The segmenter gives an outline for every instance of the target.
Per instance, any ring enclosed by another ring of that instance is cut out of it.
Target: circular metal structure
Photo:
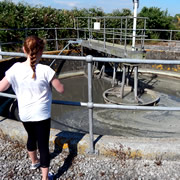
[[[114,87],[106,90],[103,94],[104,101],[107,103],[115,104],[126,105],[140,105],[144,106],[149,105],[155,105],[159,102],[160,98],[158,94],[159,93],[154,93],[156,92],[149,89],[140,90],[142,91],[140,92],[139,93],[138,97],[135,101],[134,96],[134,94],[132,89],[133,88],[129,86],[125,86],[124,91],[124,96],[125,97],[121,98],[121,94],[120,87]]]

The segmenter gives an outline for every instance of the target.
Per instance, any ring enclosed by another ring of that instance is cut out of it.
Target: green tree
[[[169,15],[167,10],[165,11],[161,11],[161,9],[156,7],[152,7],[148,8],[147,7],[143,7],[141,11],[138,15],[138,16],[143,17],[147,17],[146,29],[167,29],[165,30],[173,29],[175,28],[173,22],[173,17]],[[146,31],[146,35],[147,35],[152,39],[167,39],[169,38],[169,34],[168,32],[154,31]],[[143,22],[142,24],[138,24],[138,29],[143,28]]]
[[[176,28],[179,29],[180,29],[180,14],[176,14],[174,17],[174,20],[173,18]]]
[[[79,34],[81,38],[85,36],[85,34],[87,38],[89,35],[88,30],[86,33],[81,29],[87,30],[88,26],[88,17],[94,17],[94,19],[92,19],[91,26],[93,29],[93,23],[97,20],[101,22],[101,27],[104,27],[104,20],[102,17],[106,17],[106,28],[118,28],[117,33],[117,39],[119,39],[120,33],[119,28],[125,28],[127,23],[127,28],[132,29],[133,22],[133,18],[125,18],[128,16],[132,17],[133,16],[132,12],[128,9],[121,9],[123,10],[116,9],[111,13],[105,14],[101,8],[94,7],[96,8],[83,9],[79,9],[75,8],[71,10],[57,9],[49,7],[37,6],[31,6],[28,4],[23,2],[16,4],[9,0],[4,0],[0,2],[0,42],[19,42],[21,43],[26,36],[34,34],[47,39],[54,39],[56,34],[53,28],[57,28],[57,34],[59,39],[64,38],[77,38],[77,33],[73,28],[78,26],[81,30]],[[174,17],[169,16],[167,11],[161,11],[160,8],[152,7],[150,8],[144,7],[141,11],[138,16],[143,17],[148,17],[147,24],[146,28],[151,29],[180,29],[178,18],[179,14]],[[146,35],[148,35],[152,38],[153,37],[166,38],[169,34],[164,35],[159,33],[157,34],[150,32],[146,32]],[[54,42],[49,40],[48,43],[48,49],[51,49],[51,47],[55,47]],[[144,22],[138,20],[138,28],[144,28]],[[179,33],[174,33],[173,36],[174,39],[179,39]],[[12,50],[15,48],[13,43],[13,45],[8,45],[7,47]],[[77,20],[79,21],[74,21],[75,17],[82,17]],[[111,32],[105,37],[112,37]],[[103,34],[99,33],[97,37],[101,36],[103,39]],[[93,32],[92,36],[97,35],[97,32]],[[58,30],[58,28],[67,28],[65,29]],[[108,18],[114,16],[119,18]],[[5,29],[13,29],[9,31]],[[100,19],[96,18],[95,17],[101,17]],[[131,31],[128,33],[132,35]],[[41,28],[38,30],[35,28]],[[121,32],[122,35],[124,32]],[[21,44],[18,45],[21,47]],[[42,28],[46,28],[45,30]],[[26,29],[26,31],[23,30]]]
[[[107,24],[108,27],[113,28],[121,28],[121,25],[123,29],[124,28],[126,27],[126,18],[123,18],[124,17],[132,16],[132,12],[128,9],[122,9],[121,11],[118,9],[114,10],[111,14],[110,12],[108,15],[114,17],[118,17],[114,19],[110,19]],[[132,25],[132,21],[133,23],[132,19],[127,18],[128,23],[127,21],[127,23],[129,29]],[[122,18],[122,21],[121,19]]]
[[[173,18],[169,15],[168,16],[168,12],[167,10],[165,11],[161,11],[161,9],[156,7],[149,7],[151,8],[144,7],[138,15],[138,16],[142,17],[146,17],[148,18],[147,23],[146,25],[148,29],[171,29],[173,27],[173,23],[172,22]]]

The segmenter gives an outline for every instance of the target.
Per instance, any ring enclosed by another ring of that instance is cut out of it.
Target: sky
[[[116,9],[118,9],[120,10],[124,8],[127,8],[133,11],[133,1],[131,0],[29,0],[11,0],[16,3],[21,2],[26,2],[31,5],[34,6],[36,5],[49,6],[53,8],[60,9],[65,9],[70,10],[77,6],[78,9],[87,8],[93,8],[95,7],[102,8],[105,13],[109,13]],[[144,6],[149,7],[157,7],[164,11],[167,10],[170,15],[173,16],[176,14],[180,14],[180,0],[139,0],[139,4],[138,13]]]

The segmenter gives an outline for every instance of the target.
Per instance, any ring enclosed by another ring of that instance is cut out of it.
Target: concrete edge
[[[130,137],[132,138],[126,137],[111,136],[103,135],[105,136],[94,135],[95,147],[96,152],[100,155],[121,157],[125,154],[127,158],[143,159],[147,159],[176,160],[180,159],[180,138],[158,138]],[[76,150],[78,154],[87,154],[89,150],[89,134],[84,134],[72,132],[66,132],[55,129],[51,129],[50,136],[50,145],[52,145],[67,151]],[[12,141],[16,140],[23,144],[26,144],[27,135],[21,122],[13,120],[0,116],[0,135],[9,137]]]

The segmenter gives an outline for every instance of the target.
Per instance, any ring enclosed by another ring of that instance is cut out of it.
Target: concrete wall
[[[180,60],[180,50],[179,52],[173,51],[168,51],[160,50],[162,51],[158,50],[159,51],[155,50],[146,50],[146,55],[145,59],[151,59],[168,60]],[[180,65],[144,65],[141,67],[147,68],[151,68],[161,70],[165,70],[169,71],[180,72]]]

